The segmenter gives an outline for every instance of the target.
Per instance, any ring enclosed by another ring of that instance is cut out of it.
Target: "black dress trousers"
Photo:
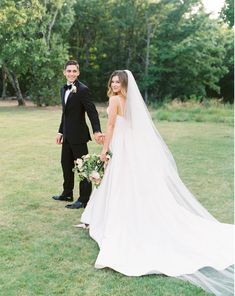
[[[64,181],[63,186],[64,191],[63,191],[62,195],[67,196],[73,196],[74,182],[74,172],[72,171],[74,167],[74,162],[77,158],[81,158],[84,155],[88,154],[88,148],[86,143],[78,144],[71,144],[65,139],[63,143],[62,144],[61,163],[63,172]],[[90,195],[92,190],[92,184],[85,179],[85,180],[81,181],[79,185],[79,201],[85,204],[86,205],[89,200]]]

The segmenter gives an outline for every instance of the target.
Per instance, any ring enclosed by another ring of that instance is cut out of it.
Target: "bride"
[[[112,157],[108,164],[104,177],[98,189],[94,189],[89,202],[81,218],[82,223],[89,224],[89,234],[98,243],[100,250],[95,265],[96,269],[108,267],[127,276],[139,276],[149,274],[162,274],[188,281],[216,295],[233,295],[233,266],[234,262],[233,251],[233,225],[221,223],[214,218],[194,197],[183,183],[178,174],[174,159],[153,123],[131,72],[127,70],[123,71],[119,70],[112,73],[108,85],[109,106],[108,110],[108,124],[102,152],[100,157],[102,161],[106,161],[106,154],[107,150],[112,150]]]

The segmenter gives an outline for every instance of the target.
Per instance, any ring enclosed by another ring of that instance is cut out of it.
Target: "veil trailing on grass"
[[[154,166],[158,167],[157,174],[166,181],[167,185],[171,192],[173,197],[178,204],[179,205],[188,211],[204,219],[220,223],[202,206],[187,188],[179,177],[174,159],[172,155],[153,123],[150,115],[144,102],[135,80],[132,74],[129,70],[125,70],[128,76],[128,85],[126,105],[125,116],[126,121],[131,131],[130,136],[134,146],[139,148],[134,153],[138,153],[138,167],[141,173],[142,168],[146,174],[146,167],[151,167],[149,172],[153,171]],[[183,274],[176,277],[190,282],[198,286],[211,293],[222,296],[229,295],[233,295],[233,279],[234,265],[229,266],[225,266],[223,270],[219,270],[206,266],[190,274]],[[182,240],[180,236],[178,240]]]

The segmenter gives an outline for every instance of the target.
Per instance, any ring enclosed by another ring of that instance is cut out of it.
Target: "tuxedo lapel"
[[[65,108],[69,103],[70,99],[73,94],[71,91],[68,96],[67,101],[65,105]]]
[[[61,95],[63,110],[65,107],[65,100],[64,102],[65,91],[64,86],[61,91]]]

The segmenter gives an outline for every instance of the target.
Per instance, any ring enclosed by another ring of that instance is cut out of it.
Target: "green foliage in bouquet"
[[[105,169],[107,165],[107,162],[104,162],[100,160],[100,156],[96,154],[89,154],[82,156],[82,158],[78,158],[75,162],[75,166],[74,171],[77,172],[79,182],[85,179],[86,179],[94,184],[96,188],[99,186],[104,175]],[[112,155],[110,151],[107,154],[107,159],[109,160]]]

